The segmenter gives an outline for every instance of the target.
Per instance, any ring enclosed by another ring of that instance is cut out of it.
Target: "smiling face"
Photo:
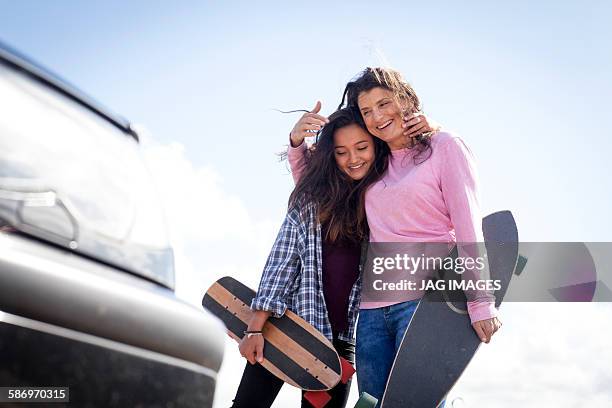
[[[336,162],[340,170],[349,176],[352,180],[359,180],[366,176],[375,159],[375,153],[373,139],[363,128],[356,124],[351,124],[336,130],[334,134],[334,154]]]
[[[391,150],[397,150],[406,147],[407,139],[403,134],[404,129],[402,127],[403,121],[402,116],[402,110],[394,96],[393,92],[382,87],[376,87],[367,91],[361,92],[357,98],[358,106],[364,121],[370,133],[386,142],[389,146]]]

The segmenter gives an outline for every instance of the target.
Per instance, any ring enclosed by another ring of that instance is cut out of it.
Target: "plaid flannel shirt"
[[[281,317],[288,308],[311,324],[331,341],[333,334],[329,320],[323,292],[322,269],[322,249],[321,226],[317,219],[317,210],[315,204],[310,203],[303,205],[296,205],[289,210],[278,234],[264,268],[258,291],[251,304],[253,310],[270,311],[274,317]],[[355,325],[359,309],[361,286],[361,276],[359,276],[352,288],[349,298],[348,319],[348,329],[338,335],[338,339],[353,343]],[[362,270],[363,261],[359,269]]]

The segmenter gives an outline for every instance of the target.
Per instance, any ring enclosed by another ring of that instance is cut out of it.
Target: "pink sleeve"
[[[472,324],[478,321],[485,320],[495,317],[497,317],[498,313],[494,301],[473,301],[471,302],[467,302],[467,308],[470,318]]]
[[[478,178],[475,160],[472,153],[460,138],[454,137],[442,146],[443,154],[441,155],[442,167],[440,179],[443,197],[455,232],[456,241],[466,243],[483,242],[482,223],[478,186]]]
[[[290,142],[287,151],[287,157],[292,173],[295,184],[297,184],[303,174],[304,170],[306,166],[306,156],[307,150],[306,143],[302,142],[298,147],[292,147]]]
[[[441,187],[443,195],[455,233],[456,240],[459,245],[459,256],[475,258],[479,255],[477,246],[472,244],[484,242],[482,231],[482,217],[480,207],[477,173],[475,159],[472,153],[462,140],[457,137],[453,137],[441,148],[444,149],[441,176]],[[466,291],[468,312],[472,323],[498,316],[495,306],[495,297],[491,291]],[[467,279],[480,279],[479,272],[473,273]]]

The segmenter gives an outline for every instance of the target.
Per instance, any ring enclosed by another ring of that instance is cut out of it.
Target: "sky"
[[[345,83],[367,66],[388,65],[400,70],[415,88],[428,115],[463,138],[477,157],[482,187],[484,214],[503,209],[513,210],[522,241],[612,241],[612,224],[608,210],[612,198],[611,165],[608,155],[612,148],[612,126],[608,120],[612,90],[611,3],[604,1],[562,2],[363,2],[310,2],[291,4],[278,2],[134,1],[0,1],[0,40],[26,53],[114,111],[143,127],[143,153],[159,186],[177,258],[177,295],[197,306],[207,286],[222,275],[234,275],[254,288],[282,218],[294,181],[276,154],[284,149],[290,129],[299,116],[279,114],[275,109],[309,109],[320,99],[324,114],[330,114],[340,101]],[[537,304],[509,304],[502,309],[503,328],[491,344],[483,347],[450,395],[463,398],[466,407],[492,405],[500,407],[531,406],[608,406],[612,395],[603,384],[610,384],[610,370],[603,362],[612,360],[601,339],[610,335],[610,304]],[[243,366],[234,344],[228,340],[224,365],[219,377],[215,407],[229,406]],[[286,406],[299,395],[285,386],[275,406]]]

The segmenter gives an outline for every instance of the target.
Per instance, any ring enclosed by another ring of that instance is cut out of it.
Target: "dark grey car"
[[[69,387],[70,407],[212,407],[217,372],[223,357],[224,331],[216,319],[176,298],[174,292],[174,263],[156,193],[140,154],[138,136],[126,121],[113,115],[57,77],[0,43],[0,387]]]

